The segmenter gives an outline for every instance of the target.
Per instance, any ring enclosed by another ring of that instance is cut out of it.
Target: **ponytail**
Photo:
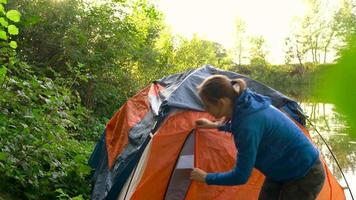
[[[243,79],[239,78],[237,79],[232,79],[231,82],[232,87],[235,92],[236,92],[237,96],[240,96],[243,91],[246,90],[246,83]]]

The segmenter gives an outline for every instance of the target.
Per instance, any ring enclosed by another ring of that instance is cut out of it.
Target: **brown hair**
[[[213,103],[217,102],[220,98],[224,97],[228,97],[230,100],[234,101],[234,99],[240,95],[246,88],[246,82],[242,79],[231,79],[226,76],[222,75],[214,75],[206,79],[197,87],[199,96],[204,100]]]

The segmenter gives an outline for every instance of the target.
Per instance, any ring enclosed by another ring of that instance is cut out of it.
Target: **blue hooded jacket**
[[[319,156],[319,152],[294,122],[283,113],[271,105],[271,101],[269,98],[253,92],[247,88],[235,101],[231,122],[218,128],[221,131],[227,131],[232,132],[238,153],[236,165],[234,169],[228,172],[220,173],[208,173],[205,180],[208,185],[240,185],[246,183],[254,167],[261,171],[267,177],[276,181],[285,181],[299,178],[304,176],[313,165]]]

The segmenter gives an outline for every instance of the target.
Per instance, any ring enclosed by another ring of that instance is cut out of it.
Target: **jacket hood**
[[[269,97],[258,94],[254,92],[249,89],[247,89],[235,100],[234,111],[234,116],[244,116],[264,109],[270,106],[271,104],[271,100]]]

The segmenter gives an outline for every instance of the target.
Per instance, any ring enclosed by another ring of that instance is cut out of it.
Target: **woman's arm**
[[[238,149],[237,161],[234,169],[230,171],[221,173],[209,173],[206,175],[205,182],[210,185],[238,185],[245,184],[248,180],[249,176],[250,176],[254,166],[257,154],[259,144],[261,139],[261,135],[254,130],[239,130],[240,137],[237,138],[238,141],[235,141]]]

